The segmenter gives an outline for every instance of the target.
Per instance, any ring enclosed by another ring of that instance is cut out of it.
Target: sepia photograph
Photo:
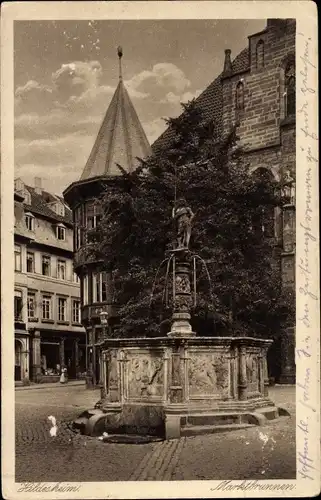
[[[311,426],[320,402],[310,365],[297,372],[298,362],[312,362],[311,317],[318,308],[318,287],[312,283],[318,232],[313,233],[319,212],[298,212],[297,199],[309,185],[297,173],[298,150],[306,152],[305,163],[317,170],[317,131],[299,92],[308,97],[316,92],[315,46],[306,38],[302,57],[298,57],[297,43],[306,35],[298,31],[298,20],[289,7],[285,16],[218,18],[111,18],[105,17],[14,19],[12,24],[13,74],[13,122],[12,225],[13,289],[12,347],[15,361],[12,367],[14,427],[14,483],[19,483],[16,497],[36,498],[42,493],[77,498],[84,483],[159,481],[182,485],[186,481],[214,481],[210,495],[297,496],[295,482],[303,480],[316,489],[318,460],[312,457]],[[309,332],[299,345],[298,320]],[[141,486],[127,498],[147,498]],[[298,400],[309,416],[298,416]],[[306,246],[297,257],[297,238]],[[297,144],[301,136],[313,144]],[[180,496],[176,488],[170,495]]]

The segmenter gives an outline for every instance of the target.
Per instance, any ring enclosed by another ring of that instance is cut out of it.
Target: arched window
[[[244,86],[242,82],[241,81],[237,84],[236,89],[236,107],[237,111],[241,111],[244,110]]]
[[[296,99],[295,76],[295,68],[293,62],[286,67],[285,74],[285,91],[284,95],[285,99],[285,116],[291,116],[295,115],[296,103]]]
[[[257,43],[256,50],[256,68],[259,69],[264,67],[264,44],[263,40],[261,40]]]

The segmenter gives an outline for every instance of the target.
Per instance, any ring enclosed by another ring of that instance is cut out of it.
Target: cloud
[[[15,150],[16,168],[25,179],[30,179],[30,168],[33,177],[37,174],[49,182],[53,181],[60,186],[60,191],[66,187],[66,178],[72,182],[78,179],[86,162],[102,121],[116,88],[105,81],[105,76],[100,61],[74,61],[63,64],[54,72],[50,84],[44,84],[30,79],[25,85],[17,87],[15,94]],[[173,64],[164,62],[155,65],[149,70],[144,70],[124,82],[150,143],[153,143],[166,128],[166,123],[161,117],[177,116],[181,111],[180,103],[190,100],[201,92],[194,92],[183,71]]]
[[[167,127],[164,119],[162,118],[156,118],[156,119],[149,122],[146,122],[142,123],[145,132],[150,143],[151,144],[163,133],[166,128]]]
[[[191,83],[186,77],[184,73],[175,65],[171,63],[159,63],[153,66],[152,70],[146,70],[133,77],[131,80],[126,82],[128,89],[134,89],[150,95],[156,91],[157,94],[167,92],[173,90],[176,94],[180,94],[190,87]]]
[[[90,150],[93,145],[94,137],[77,133],[62,136],[54,139],[48,138],[44,139],[42,138],[31,141],[23,139],[17,139],[15,142],[15,157],[16,163],[21,165],[26,164],[42,164],[44,168],[44,173],[50,177],[51,173],[45,167],[57,164],[64,164],[66,168],[78,171],[84,167],[85,159],[89,156]]]
[[[161,103],[168,103],[175,104],[186,103],[199,96],[202,90],[198,90],[194,92],[185,92],[182,94],[175,94],[172,92],[167,93],[163,99],[162,98]]]
[[[80,61],[76,61],[66,64],[62,64],[58,70],[52,74],[52,82],[59,96],[60,102],[65,102],[72,96],[79,96],[89,89],[99,88],[102,72],[101,64],[97,61],[92,61],[86,62]]]
[[[38,112],[42,113],[50,110],[54,104],[56,95],[55,89],[49,86],[41,84],[33,80],[29,80],[24,86],[20,86],[16,88],[15,95],[15,111],[16,115],[27,113],[31,110],[34,112]]]

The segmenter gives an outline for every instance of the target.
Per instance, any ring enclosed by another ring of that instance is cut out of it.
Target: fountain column
[[[191,264],[188,259],[189,251],[186,249],[173,250],[174,255],[172,260],[173,264],[173,310],[171,330],[167,335],[171,337],[183,337],[195,335],[192,331],[191,322],[190,324],[191,316],[190,312],[192,303],[190,275],[191,275]]]

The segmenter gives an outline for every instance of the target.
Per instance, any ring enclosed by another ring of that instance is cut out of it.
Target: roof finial
[[[117,51],[119,59],[119,79],[122,80],[122,70],[121,59],[123,55],[123,51],[121,46],[118,46]]]

